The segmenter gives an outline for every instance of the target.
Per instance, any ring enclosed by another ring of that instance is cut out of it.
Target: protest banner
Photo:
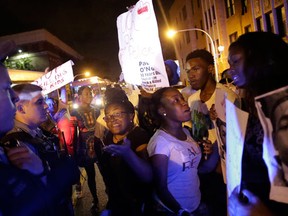
[[[31,82],[43,88],[42,92],[44,95],[49,93],[55,90],[60,88],[65,85],[73,81],[74,78],[72,66],[74,65],[73,61],[70,60],[48,72],[33,82]]]
[[[246,130],[248,119],[248,113],[243,111],[236,107],[233,103],[226,99],[225,103],[226,105],[226,122],[227,126],[226,147],[226,165],[227,185],[227,189],[228,197],[230,196],[235,187],[239,186],[241,182],[242,168],[242,159]]]
[[[119,46],[119,59],[122,70],[124,76],[124,80],[128,83],[136,85],[140,85],[148,92],[152,92],[161,87],[169,86],[169,84],[165,68],[158,32],[157,20],[156,19],[153,7],[152,0],[139,0],[134,7],[132,7],[126,12],[117,17],[117,23]]]

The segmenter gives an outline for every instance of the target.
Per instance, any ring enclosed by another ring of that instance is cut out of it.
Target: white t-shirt
[[[194,140],[198,137],[202,140],[203,134],[214,144],[216,144],[216,140],[218,140],[218,151],[220,155],[221,165],[224,181],[226,184],[226,147],[221,145],[222,141],[219,133],[217,135],[216,131],[215,126],[211,120],[209,115],[209,111],[212,105],[215,104],[216,98],[216,90],[219,89],[225,91],[227,94],[227,99],[233,103],[239,98],[234,92],[226,87],[222,83],[217,83],[216,88],[214,92],[207,102],[202,102],[200,98],[200,94],[201,90],[199,90],[193,94],[188,98],[188,106],[190,107],[191,113],[192,132]],[[214,145],[214,149],[216,148]]]
[[[200,205],[201,195],[199,187],[198,168],[199,163],[201,158],[201,151],[199,146],[192,138],[189,133],[187,129],[183,128],[184,131],[187,135],[187,140],[182,141],[171,135],[159,129],[157,130],[150,140],[147,148],[149,156],[160,154],[165,155],[169,158],[168,162],[167,181],[168,189],[173,196],[178,202],[182,207],[192,212]]]

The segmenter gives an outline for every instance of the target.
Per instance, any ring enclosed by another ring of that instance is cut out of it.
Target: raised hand
[[[119,156],[125,159],[125,158],[129,157],[129,155],[131,152],[131,141],[129,139],[125,138],[123,141],[123,144],[120,145],[112,144],[103,148],[104,151],[110,153],[112,157],[113,156]]]
[[[37,175],[43,172],[44,168],[42,162],[40,158],[26,146],[20,146],[12,148],[7,148],[7,155],[9,162],[20,169],[27,170],[31,173],[35,175]]]
[[[241,196],[239,194],[239,187],[236,187],[229,198],[228,203],[228,210],[229,216],[271,216],[273,215],[266,205],[265,206],[261,200],[256,196],[254,194],[247,190],[243,190]]]

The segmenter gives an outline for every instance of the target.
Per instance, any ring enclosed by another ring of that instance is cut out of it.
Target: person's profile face
[[[209,66],[207,62],[201,58],[192,58],[186,62],[186,68],[187,76],[189,80],[189,82],[192,88],[193,89],[197,90],[202,89],[208,80],[210,75],[210,73],[208,69]]]
[[[230,66],[230,68],[228,72],[234,82],[235,85],[239,87],[243,87],[246,83],[246,79],[244,73],[244,53],[243,49],[236,47],[234,47],[229,49],[228,62]]]
[[[32,92],[34,93],[31,99],[25,103],[24,101],[23,106],[23,111],[24,111],[27,124],[32,127],[37,127],[41,124],[47,120],[47,109],[48,107],[43,96],[40,91],[38,92]]]
[[[176,89],[172,88],[167,90],[166,90],[162,97],[161,102],[165,110],[166,115],[163,119],[168,119],[177,122],[185,122],[190,120],[191,118],[191,113],[188,104],[183,97],[183,95]]]
[[[273,134],[274,140],[274,145],[276,149],[279,153],[279,156],[282,162],[287,166],[288,166],[288,100],[287,100],[282,103],[278,105],[273,114],[274,116],[274,124],[275,126]]]
[[[7,69],[0,63],[0,101],[1,99],[0,108],[0,120],[1,124],[0,129],[0,134],[1,136],[13,128],[14,124],[14,119],[16,111],[15,104],[18,100],[18,98],[14,91],[11,88],[11,81],[9,77]]]

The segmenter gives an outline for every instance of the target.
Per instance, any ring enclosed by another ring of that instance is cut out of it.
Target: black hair
[[[204,60],[210,65],[214,65],[214,59],[212,54],[206,50],[204,49],[199,49],[195,50],[187,55],[186,60],[186,62],[190,60],[191,59],[196,58],[200,58]]]
[[[160,126],[162,117],[158,112],[158,109],[162,106],[163,106],[162,102],[162,98],[164,97],[165,92],[171,89],[175,89],[172,87],[164,87],[159,89],[153,93],[151,98],[150,113],[154,124],[158,127]]]
[[[104,104],[108,104],[112,102],[118,102],[116,101],[120,102],[123,101],[128,100],[128,98],[125,91],[123,89],[116,87],[117,88],[109,87],[111,88],[106,88],[106,90],[104,94]]]
[[[244,54],[244,69],[243,71],[246,79],[246,83],[244,88],[248,90],[254,97],[287,85],[288,83],[288,71],[286,70],[287,66],[288,58],[288,45],[284,42],[280,36],[270,32],[250,32],[240,36],[237,40],[230,45],[229,50],[235,48],[239,48],[243,50]]]
[[[90,87],[88,86],[81,86],[78,90],[78,94],[79,96],[82,95],[83,90],[87,88],[88,89],[91,91],[92,91]]]
[[[135,110],[133,105],[129,100],[127,96],[125,91],[119,86],[115,86],[117,87],[110,87],[106,88],[106,90],[104,94],[104,102],[105,106],[104,110],[105,110],[111,105],[118,105],[125,109],[128,113],[135,113]]]
[[[110,102],[106,104],[104,110],[106,111],[109,106],[113,105],[117,105],[123,108],[126,112],[131,114],[135,114],[135,109],[132,103],[127,99],[128,100],[124,100],[120,101],[122,100],[108,101]]]

